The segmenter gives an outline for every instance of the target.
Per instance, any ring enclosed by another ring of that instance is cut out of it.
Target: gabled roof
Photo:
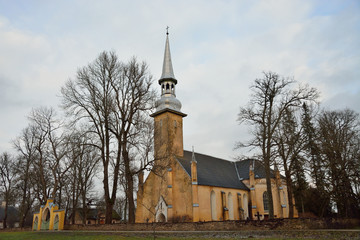
[[[12,206],[8,206],[7,212],[8,220],[9,222],[9,218],[12,217],[17,221],[19,221],[20,217],[19,219],[19,212],[16,208]],[[0,207],[0,221],[3,221],[4,220],[5,212],[3,207]]]
[[[255,164],[254,170],[255,178],[256,179],[262,178],[266,178],[265,168],[263,164],[260,161],[252,159],[245,159],[247,160],[243,160],[236,162],[237,171],[238,171],[240,179],[242,180],[246,180],[249,179],[249,172],[250,164],[254,162]],[[271,170],[271,178],[275,178],[275,176],[273,170]]]
[[[237,163],[198,153],[194,153],[197,161],[197,165],[198,185],[214,186],[218,187],[233,188],[238,189],[249,190],[243,182],[239,179],[235,165]],[[188,151],[184,151],[184,157],[178,157],[176,158],[190,176],[191,176],[191,166],[192,152]]]
[[[87,209],[87,220],[91,219],[96,220],[100,218],[100,215],[105,213],[105,211],[97,209],[89,208],[91,209]],[[117,220],[121,220],[121,218],[119,214],[114,210],[112,212],[112,218]],[[83,209],[81,208],[77,208],[76,210],[79,214],[82,219],[84,218],[83,213]],[[68,218],[71,218],[71,214],[70,217]]]

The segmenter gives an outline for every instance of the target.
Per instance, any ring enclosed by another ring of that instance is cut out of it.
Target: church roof
[[[262,178],[266,178],[265,168],[263,164],[260,161],[252,159],[247,159],[245,160],[244,160],[236,162],[237,171],[238,171],[240,179],[242,180],[246,180],[249,179],[249,171],[250,165],[253,161],[255,164],[254,171],[255,179]],[[275,178],[275,176],[273,170],[271,170],[271,178]]]
[[[255,179],[266,178],[265,169],[264,165],[260,161],[252,159],[248,159],[240,161],[234,162],[210,156],[198,153],[194,153],[197,162],[197,166],[198,184],[201,185],[222,187],[249,190],[246,186],[241,180],[249,180],[249,169],[251,163],[255,163],[254,171],[255,173]],[[184,150],[184,157],[177,157],[177,159],[189,175],[191,176],[191,168],[192,152]],[[274,170],[271,170],[271,178],[275,178]]]
[[[239,180],[239,179],[235,165],[237,163],[218,158],[198,153],[195,153],[195,157],[197,161],[197,165],[198,185],[214,186],[218,187],[233,188],[238,189],[249,190],[243,182]],[[184,151],[184,157],[177,157],[177,159],[184,168],[189,175],[191,175],[191,169],[192,151]]]

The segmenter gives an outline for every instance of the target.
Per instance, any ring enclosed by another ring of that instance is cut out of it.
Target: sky
[[[61,98],[60,89],[68,79],[75,77],[77,69],[90,63],[103,51],[114,50],[122,61],[127,61],[133,56],[147,62],[154,79],[154,86],[160,93],[160,87],[157,82],[161,75],[166,35],[166,27],[169,26],[169,36],[173,67],[178,83],[176,87],[177,97],[182,102],[182,112],[189,115],[183,120],[184,148],[190,151],[193,145],[196,152],[227,159],[231,159],[246,152],[234,151],[235,142],[249,140],[249,126],[239,125],[236,120],[239,109],[247,104],[251,96],[250,87],[256,78],[262,78],[262,71],[272,71],[286,77],[294,77],[298,82],[318,88],[322,108],[333,110],[348,108],[360,113],[360,1],[356,0],[291,0],[235,1],[215,0],[168,1],[72,0],[56,1],[0,0],[0,152],[13,151],[11,143],[29,123],[27,117],[32,109],[44,106],[60,109]]]

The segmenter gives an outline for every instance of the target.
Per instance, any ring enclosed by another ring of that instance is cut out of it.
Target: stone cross
[[[256,215],[255,213],[255,217],[257,217],[257,220],[260,220],[260,217],[263,215],[259,214],[259,213],[258,211]]]

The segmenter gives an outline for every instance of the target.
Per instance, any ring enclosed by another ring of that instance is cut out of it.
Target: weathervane
[[[169,34],[168,31],[169,27],[167,25],[166,30],[167,30],[166,34],[168,35]]]

